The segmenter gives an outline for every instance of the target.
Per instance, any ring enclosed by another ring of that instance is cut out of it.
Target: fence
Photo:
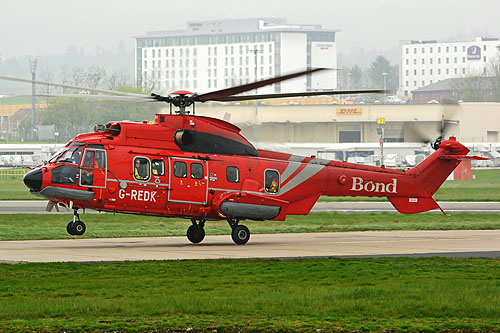
[[[8,168],[4,169],[0,169],[0,178],[21,178],[30,170],[27,168]]]

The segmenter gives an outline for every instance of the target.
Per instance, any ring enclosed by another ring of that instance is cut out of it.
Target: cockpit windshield
[[[66,163],[78,165],[80,164],[81,157],[83,153],[83,148],[77,148],[75,147],[67,149],[66,147],[61,149],[49,160],[49,162],[58,163]]]

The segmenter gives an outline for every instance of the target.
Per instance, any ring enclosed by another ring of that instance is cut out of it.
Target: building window
[[[449,53],[449,47],[447,45],[446,50],[446,52]]]
[[[485,44],[483,47],[484,51],[488,50],[487,49],[487,46]]]
[[[454,68],[454,74],[458,74],[458,69],[456,68]]]
[[[152,50],[152,57],[155,58],[155,50]]]
[[[144,69],[148,68],[147,67],[147,62],[145,59],[144,64]]]
[[[458,58],[456,57],[454,57],[454,63],[458,63]]]
[[[430,64],[433,64],[433,59],[431,58],[432,59],[428,59],[430,60]]]
[[[441,53],[441,47],[438,47],[438,53]]]
[[[406,81],[406,87],[410,86],[409,85],[409,81]]]
[[[409,54],[409,49],[407,48],[405,48],[405,53],[408,54]],[[271,48],[271,45],[270,46]],[[270,52],[271,52],[271,51],[270,50]]]
[[[425,48],[423,46],[422,48],[422,54],[426,53],[425,52]]]
[[[144,48],[143,53],[144,58],[148,57],[147,56],[147,50],[145,49]]]
[[[422,59],[422,64],[425,64],[425,59]]]
[[[414,59],[414,65],[418,64],[417,63],[417,59]]]
[[[430,75],[434,74],[433,73],[433,70],[431,68],[430,70]]]
[[[464,45],[462,48],[462,52],[465,52],[466,51],[466,47]]]
[[[406,70],[406,76],[409,76],[409,70]]]
[[[454,52],[457,52],[458,50],[456,45],[454,48]]]
[[[462,74],[465,74],[466,73],[466,69],[464,68],[462,68]]]
[[[438,75],[442,74],[441,73],[441,69],[438,69]]]
[[[414,70],[414,74],[416,77],[417,74],[417,70]]]
[[[406,65],[409,65],[409,59],[406,59]]]
[[[449,58],[446,58],[446,62],[448,65],[449,62]]]
[[[422,75],[425,75],[425,71],[426,70],[422,69]]]
[[[417,52],[417,48],[414,48],[414,54],[418,53]]]
[[[425,82],[426,81],[422,80],[422,86],[425,86]]]
[[[158,52],[158,57],[161,57],[161,49],[159,49]]]
[[[433,53],[433,49],[434,48],[430,47],[430,53]]]
[[[447,67],[446,72],[447,76],[449,73],[449,69]]]
[[[465,63],[466,59],[465,57],[462,57],[462,63]]]

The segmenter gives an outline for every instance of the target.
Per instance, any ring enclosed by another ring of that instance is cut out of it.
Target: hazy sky
[[[350,53],[359,48],[393,49],[398,47],[400,39],[443,39],[456,36],[486,33],[490,36],[500,37],[500,0],[342,0],[253,0],[249,1],[211,0],[172,1],[164,0],[23,0],[11,1],[5,0],[0,3],[0,53],[3,60],[13,56],[29,55],[34,56],[62,53],[71,45],[82,47],[89,53],[94,52],[97,46],[114,49],[122,39],[130,48],[134,45],[132,36],[143,35],[146,31],[184,29],[187,21],[229,18],[262,17],[283,17],[294,23],[319,23],[325,28],[341,29],[337,37],[340,52]]]

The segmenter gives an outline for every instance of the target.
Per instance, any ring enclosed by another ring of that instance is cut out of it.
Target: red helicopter
[[[74,210],[74,218],[67,225],[67,232],[72,235],[82,235],[87,228],[78,215],[78,210],[88,208],[99,211],[191,219],[192,224],[187,231],[187,238],[194,243],[200,243],[205,237],[205,221],[226,219],[232,230],[232,239],[237,244],[246,244],[250,237],[250,230],[239,222],[244,219],[257,220],[285,220],[287,215],[307,215],[321,195],[342,196],[386,197],[400,213],[416,213],[440,208],[432,196],[448,176],[463,159],[483,159],[467,155],[470,151],[453,137],[435,143],[435,152],[417,166],[404,171],[382,167],[368,166],[257,149],[240,133],[240,129],[231,123],[218,119],[195,115],[194,103],[212,101],[222,102],[287,97],[382,92],[377,90],[330,91],[233,96],[263,86],[309,74],[323,69],[313,69],[200,95],[185,91],[175,91],[170,96],[144,95],[97,90],[101,92],[112,93],[125,100],[163,101],[170,104],[170,114],[157,114],[154,123],[119,121],[96,126],[94,133],[78,135],[48,161],[24,175],[24,182],[32,193],[49,199],[48,209],[60,205]],[[99,94],[99,98],[116,98]],[[13,79],[17,81],[34,82],[29,80]],[[192,106],[192,114],[185,108]],[[172,106],[179,108],[172,114]],[[76,95],[87,98],[93,95]]]

